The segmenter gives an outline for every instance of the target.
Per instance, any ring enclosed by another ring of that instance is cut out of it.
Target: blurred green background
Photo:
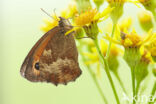
[[[43,23],[42,18],[50,18],[39,9],[44,8],[48,13],[53,13],[54,8],[56,8],[56,12],[59,13],[63,8],[67,7],[70,0],[1,0],[0,3],[0,33],[0,67],[1,65],[0,72],[0,104],[104,104],[89,74],[85,68],[80,61],[80,66],[83,72],[81,76],[74,82],[70,82],[67,86],[61,85],[57,86],[57,87],[51,84],[43,83],[32,83],[21,77],[20,73],[19,73],[21,65],[24,59],[28,53],[31,48],[36,42],[44,33],[39,29]],[[115,100],[109,83],[104,71],[101,69],[101,78],[98,79],[106,96],[110,104],[115,104]],[[120,75],[123,81],[126,88],[131,95],[131,87],[130,72],[127,66],[124,61],[120,58],[121,66]],[[138,28],[137,32],[141,32],[141,31],[137,22],[136,15],[138,9],[135,5],[131,4],[125,4],[125,16],[133,16],[134,20],[134,27]],[[122,102],[122,91],[116,79],[114,79],[117,90]]]

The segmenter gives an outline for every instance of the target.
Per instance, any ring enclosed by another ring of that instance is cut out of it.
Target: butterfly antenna
[[[42,8],[40,9],[51,18],[57,21],[59,21],[53,17]]]

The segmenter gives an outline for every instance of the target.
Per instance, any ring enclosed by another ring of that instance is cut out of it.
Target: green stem
[[[112,42],[110,40],[108,47],[106,55],[106,58],[107,60],[110,54]],[[111,34],[112,39],[115,31],[116,24],[116,22],[113,26],[112,33]]]
[[[136,97],[136,102],[138,98],[137,95],[138,94],[141,82],[142,81],[138,81],[136,87],[136,95],[135,93]]]
[[[151,93],[152,94],[150,95],[154,97],[156,90],[156,81],[155,82]],[[149,104],[154,104],[155,100],[154,102],[149,102]]]
[[[123,88],[124,93],[127,94],[127,93],[122,81],[121,80],[118,74],[119,73],[114,73],[116,77],[119,82],[119,85],[120,83],[122,90]]]
[[[118,80],[121,87],[125,94],[128,95],[128,94],[125,88],[123,83],[120,78],[117,72],[114,73],[117,79]],[[125,102],[128,104],[129,104],[129,101]]]
[[[153,15],[153,17],[154,17],[152,21],[154,25],[154,31],[156,28],[156,14],[155,9],[152,9],[151,11]]]
[[[141,82],[142,81],[138,81],[136,87],[136,96],[138,94]]]
[[[135,97],[136,93],[135,92],[135,68],[132,67],[131,70],[132,83],[133,94],[133,98]],[[135,99],[133,99],[133,104],[137,104],[136,103]]]
[[[107,60],[105,59],[100,50],[97,39],[95,39],[94,42],[98,52],[99,56],[101,60],[102,64],[105,68],[106,73],[111,85],[112,89],[114,93],[114,94],[117,104],[120,104],[120,102],[115,88],[111,75],[109,71],[109,68]]]
[[[151,95],[153,95],[153,97],[156,91],[156,80],[152,90]]]
[[[88,70],[96,86],[98,91],[99,91],[99,93],[101,96],[103,100],[106,104],[108,104],[108,102],[102,91],[102,90],[99,84],[95,75],[91,70],[89,67]]]
[[[152,9],[151,11],[154,17],[155,22],[156,20],[156,14],[155,9]]]
[[[104,103],[107,104],[108,104],[108,102],[104,94],[103,93],[103,92],[100,86],[96,77],[94,73],[88,65],[84,65],[86,66],[91,77],[93,81],[96,86],[97,90],[98,90],[100,95],[101,95],[102,98]],[[83,62],[86,62],[86,60],[84,56],[82,55],[81,54]],[[80,53],[82,53],[81,51]]]
[[[156,14],[154,12],[154,19],[156,22]]]

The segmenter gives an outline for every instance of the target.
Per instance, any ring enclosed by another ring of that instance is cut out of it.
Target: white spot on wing
[[[52,73],[61,73],[62,66],[67,66],[71,67],[75,66],[74,62],[75,63],[74,61],[67,58],[64,59],[58,58],[56,62],[53,62],[53,63],[49,65],[45,63],[42,63],[41,61],[42,66],[44,66],[44,69],[42,70]]]
[[[20,71],[21,76],[25,77],[26,65],[23,65]]]
[[[43,56],[51,56],[52,51],[50,50],[44,50],[43,52]]]

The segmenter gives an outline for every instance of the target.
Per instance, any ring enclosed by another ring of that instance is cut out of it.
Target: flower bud
[[[148,11],[144,10],[145,11],[140,11],[138,14],[138,18],[141,26],[143,30],[147,31],[146,32],[150,30],[152,28],[153,28],[152,18],[152,14]]]
[[[136,79],[139,83],[140,82],[147,76],[148,72],[148,67],[151,62],[152,64],[152,58],[150,52],[149,52],[146,50],[145,49],[143,54],[144,55],[142,55],[140,60],[138,64],[136,65],[135,72]]]
[[[99,7],[103,4],[104,0],[93,0],[93,1],[96,5],[99,10]]]
[[[91,8],[91,5],[90,0],[76,0],[77,6],[77,10],[78,8],[79,13],[86,11]]]
[[[93,39],[96,39],[99,32],[99,31],[98,27],[97,22],[92,22],[91,24],[83,26],[83,27],[85,31],[87,36]]]
[[[139,50],[139,48],[132,48],[130,47],[128,48],[129,47],[125,48],[124,58],[127,63],[131,68],[136,66],[139,62],[141,57]]]
[[[123,13],[123,6],[125,2],[125,0],[107,0],[107,2],[108,2],[110,7],[115,7],[115,10],[114,8],[110,15],[111,19],[112,19],[113,23],[117,23],[117,22],[122,15]]]

